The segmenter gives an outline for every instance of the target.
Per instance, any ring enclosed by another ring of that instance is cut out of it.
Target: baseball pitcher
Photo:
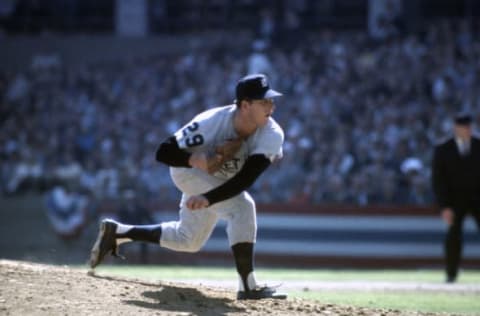
[[[234,257],[239,277],[238,299],[253,299],[274,298],[285,299],[287,295],[276,292],[275,288],[267,286],[259,286],[254,273],[254,247],[257,229],[255,203],[250,194],[246,191],[272,162],[282,157],[283,131],[272,117],[274,106],[273,98],[283,95],[270,88],[267,77],[262,74],[252,74],[239,80],[236,87],[236,99],[235,104],[211,109],[199,114],[160,145],[156,153],[156,160],[170,166],[170,174],[176,186],[182,193],[178,221],[138,226],[124,224],[108,219],[102,221],[97,239],[91,251],[90,264],[93,269],[101,262],[106,254],[118,255],[117,249],[121,243],[135,241],[151,242],[176,251],[193,252],[199,251],[209,238],[218,220],[223,218],[227,223],[227,235]]]

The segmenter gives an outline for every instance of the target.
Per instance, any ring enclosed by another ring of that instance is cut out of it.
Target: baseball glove
[[[207,161],[208,167],[208,173],[212,174],[220,170],[224,163],[234,158],[235,154],[239,151],[244,141],[240,138],[228,140],[222,144],[216,147],[214,153],[208,157]]]

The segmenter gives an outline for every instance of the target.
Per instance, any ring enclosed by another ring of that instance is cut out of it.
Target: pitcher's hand
[[[453,222],[455,216],[454,213],[452,209],[447,207],[447,208],[442,209],[441,214],[441,216],[444,222],[449,226],[450,226],[454,223]]]

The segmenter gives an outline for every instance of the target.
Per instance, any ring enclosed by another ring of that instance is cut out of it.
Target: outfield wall
[[[287,204],[257,205],[258,235],[256,249],[256,257],[258,266],[269,266],[317,268],[420,268],[443,267],[442,242],[446,228],[433,208],[386,206],[363,207],[330,205],[319,206]],[[39,195],[0,199],[0,257],[3,258],[67,264],[87,262],[90,248],[96,237],[99,217],[115,216],[116,206],[111,203],[101,203],[96,209],[97,216],[91,218],[75,238],[63,238],[56,234],[47,217],[43,198]],[[233,265],[225,230],[225,222],[220,221],[206,245],[199,253],[191,254],[174,252],[153,245],[131,244],[120,249],[129,259],[125,261],[107,259],[111,263],[126,263],[210,265]],[[471,218],[465,222],[465,243],[463,268],[480,268],[480,236]],[[174,220],[178,218],[176,205],[165,205],[157,201],[147,205],[157,221]]]
[[[376,206],[364,207],[341,205],[324,205],[320,206],[289,204],[270,204],[257,206],[258,234],[256,248],[256,257],[259,264],[271,266],[281,266],[363,268],[418,268],[443,266],[443,239],[446,231],[446,227],[435,210],[431,207]],[[179,254],[172,252],[165,256],[164,252],[157,255],[159,261],[172,260],[172,262],[192,262],[199,263],[229,260],[231,256],[226,233],[226,222],[220,221],[200,254]],[[468,217],[465,223],[464,235],[465,243],[463,267],[480,268],[480,235],[472,218]],[[154,204],[150,205],[159,221],[176,220],[178,216],[174,206],[158,206]]]

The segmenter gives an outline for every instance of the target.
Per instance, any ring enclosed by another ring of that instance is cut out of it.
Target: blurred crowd
[[[292,33],[279,45],[266,34],[257,34],[245,42],[242,49],[230,50],[229,43],[232,39],[226,36],[213,44],[191,49],[183,54],[155,56],[145,59],[72,67],[55,58],[37,60],[26,72],[0,73],[0,160],[0,190],[5,195],[19,194],[28,190],[47,191],[59,184],[96,200],[117,198],[127,191],[146,198],[158,198],[167,203],[177,203],[180,194],[169,179],[168,168],[154,160],[158,144],[186,123],[197,113],[208,108],[232,103],[236,81],[247,73],[262,72],[269,76],[273,87],[285,94],[278,99],[274,116],[286,132],[284,158],[267,171],[250,191],[258,202],[343,203],[360,205],[387,204],[427,205],[432,202],[430,182],[430,160],[434,143],[450,134],[451,120],[456,110],[467,109],[480,114],[480,34],[465,21],[444,21],[432,24],[420,34],[390,37],[374,40],[362,31],[335,32],[327,30],[296,36]]]

